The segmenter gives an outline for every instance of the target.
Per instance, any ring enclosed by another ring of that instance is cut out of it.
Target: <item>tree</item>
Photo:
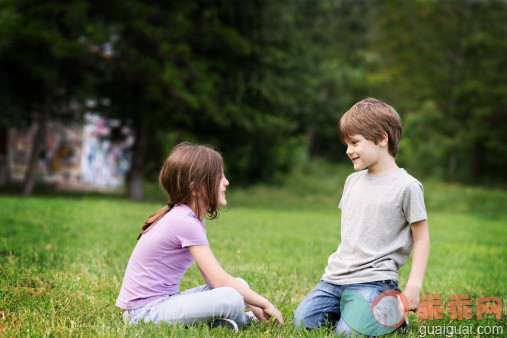
[[[93,58],[86,45],[80,39],[82,33],[89,24],[87,19],[88,5],[86,1],[77,1],[62,3],[58,1],[47,1],[42,4],[30,0],[14,1],[7,0],[0,3],[0,24],[2,28],[0,44],[0,75],[3,79],[0,92],[1,105],[11,113],[3,120],[4,124],[36,122],[37,131],[33,141],[22,192],[26,195],[31,195],[37,175],[39,155],[45,142],[47,121],[51,118],[61,118],[68,110],[69,103],[77,96],[78,88],[83,82]]]
[[[407,151],[400,151],[402,161],[421,168],[426,173],[438,174],[445,178],[471,181],[506,178],[503,172],[507,155],[505,147],[499,146],[507,141],[505,133],[507,119],[501,116],[506,103],[505,98],[506,84],[499,69],[506,67],[505,55],[507,48],[504,23],[507,18],[507,4],[503,1],[461,1],[375,2],[373,8],[375,12],[377,33],[370,46],[375,55],[370,77],[378,80],[371,85],[389,101],[394,103],[407,120],[406,131],[402,145]]]
[[[142,198],[142,180],[147,162],[159,161],[172,145],[156,143],[169,139],[161,134],[177,134],[172,140],[181,139],[184,135],[199,142],[211,142],[223,151],[232,175],[244,181],[266,178],[285,166],[294,143],[289,134],[298,127],[299,104],[305,101],[294,94],[307,82],[301,66],[305,59],[297,60],[297,41],[284,26],[285,21],[275,24],[275,15],[279,16],[289,3],[274,5],[265,1],[242,3],[231,1],[208,2],[200,1],[170,2],[129,2],[103,4],[97,15],[103,15],[104,28],[109,30],[112,57],[102,60],[105,71],[105,81],[99,85],[101,96],[111,98],[111,104],[107,111],[110,115],[131,123],[137,135],[132,161],[133,165],[127,179],[127,195],[132,198]]]
[[[108,34],[108,40],[96,44],[111,50],[111,56],[100,61],[104,70],[104,80],[97,84],[98,91],[102,97],[107,97],[112,102],[103,112],[130,124],[135,132],[136,140],[133,151],[131,168],[127,176],[127,197],[140,200],[143,196],[143,183],[145,167],[151,153],[157,154],[155,161],[161,162],[161,152],[157,147],[166,149],[167,145],[157,144],[157,136],[161,130],[175,131],[192,123],[192,118],[199,118],[199,108],[207,99],[207,92],[214,89],[201,76],[204,61],[196,58],[188,43],[189,31],[197,24],[188,19],[196,4],[192,2],[164,2],[121,1],[104,3],[97,8],[96,14]],[[151,144],[153,151],[148,151]]]
[[[302,132],[306,133],[308,141],[308,151],[310,155],[326,156],[328,159],[337,160],[343,159],[343,149],[337,135],[337,124],[340,117],[358,100],[367,95],[369,84],[366,74],[368,39],[371,33],[371,22],[372,18],[369,1],[332,1],[324,0],[316,1],[301,1],[296,11],[296,18],[294,25],[298,30],[304,51],[300,53],[304,58],[304,62],[308,65],[305,71],[310,81],[307,85],[311,88],[301,89],[297,93],[304,93],[305,100],[305,112],[302,116]]]

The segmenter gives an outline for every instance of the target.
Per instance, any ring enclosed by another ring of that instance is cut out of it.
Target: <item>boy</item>
[[[398,290],[398,271],[407,260],[413,247],[412,267],[406,287],[403,292],[408,302],[408,310],[416,311],[418,307],[419,297],[430,248],[427,218],[424,203],[422,185],[404,170],[398,167],[395,161],[398,152],[402,131],[400,118],[397,112],[389,105],[376,99],[368,98],[355,104],[340,120],[338,125],[339,137],[347,147],[346,153],[351,160],[356,171],[347,178],[339,206],[342,212],[341,219],[341,243],[336,252],[331,255],[321,281],[305,298],[298,307],[295,313],[295,321],[298,328],[312,329],[324,325],[336,325],[336,334],[349,335],[358,330],[347,318],[362,320],[357,318],[363,316],[373,318],[371,314],[363,313],[358,314],[357,307],[343,300],[344,292],[354,291],[366,300],[370,306],[384,290]]]

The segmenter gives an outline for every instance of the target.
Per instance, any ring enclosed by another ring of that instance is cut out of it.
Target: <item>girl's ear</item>
[[[191,182],[189,186],[190,191],[192,196],[194,197],[198,194],[197,193],[195,189],[196,182],[195,184],[195,182]]]

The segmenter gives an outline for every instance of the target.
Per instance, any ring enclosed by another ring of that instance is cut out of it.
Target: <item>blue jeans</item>
[[[371,307],[375,299],[382,293],[387,290],[399,290],[397,282],[391,281],[380,281],[358,284],[340,285],[336,285],[320,281],[317,285],[303,300],[296,310],[294,318],[296,327],[300,328],[313,329],[322,326],[336,326],[335,333],[347,336],[353,334],[353,329],[344,321],[340,308],[340,301],[345,290],[352,290],[361,293]],[[348,309],[345,307],[344,312]]]
[[[202,285],[173,295],[169,295],[156,299],[144,306],[138,309],[128,310],[128,323],[133,326],[142,320],[156,323],[162,321],[168,322],[170,324],[193,324],[199,322],[204,322],[219,318],[228,318],[233,320],[240,326],[245,325],[249,319],[245,314],[245,305],[244,300],[240,293],[233,288],[229,287],[222,287],[213,289],[207,285]],[[249,286],[243,279],[235,278],[246,286]]]

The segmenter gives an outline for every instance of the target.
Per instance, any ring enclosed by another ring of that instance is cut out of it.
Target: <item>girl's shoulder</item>
[[[159,222],[162,223],[162,227],[176,229],[180,228],[197,227],[204,227],[204,221],[199,221],[192,209],[188,206],[184,204],[179,204],[174,207],[165,215],[161,218]]]
[[[184,204],[179,204],[175,206],[174,206],[168,214],[171,214],[172,216],[185,218],[188,217],[198,220],[194,212],[188,205]]]

